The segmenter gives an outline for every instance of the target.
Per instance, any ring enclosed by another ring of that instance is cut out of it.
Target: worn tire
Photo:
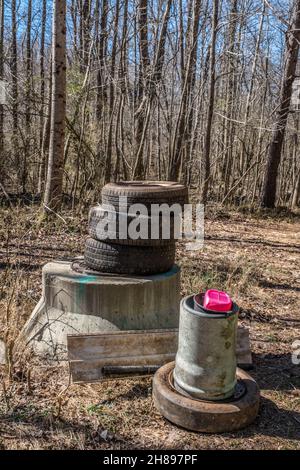
[[[176,363],[172,362],[161,367],[155,374],[153,381],[153,398],[155,406],[162,415],[174,424],[193,431],[208,433],[217,433],[234,431],[245,427],[254,421],[258,413],[260,396],[258,386],[253,378],[243,370],[237,368],[237,378],[243,381],[246,388],[244,395],[236,399],[220,401],[204,401],[191,398],[183,395],[176,391],[172,383],[172,376],[175,364]]]
[[[88,268],[101,272],[121,274],[127,274],[146,275],[166,272],[171,269],[175,261],[175,242],[166,246],[154,247],[146,247],[126,246],[110,243],[105,243],[88,237],[85,247],[85,263]]]
[[[136,246],[165,246],[174,243],[174,218],[170,218],[170,239],[165,239],[161,238],[157,239],[133,239],[127,238],[123,239],[118,237],[119,231],[119,223],[120,217],[124,217],[127,228],[134,218],[134,217],[124,213],[116,212],[116,231],[112,232],[106,231],[105,233],[101,233],[97,227],[101,220],[107,215],[108,211],[102,206],[96,206],[91,208],[89,214],[88,229],[90,237],[96,240],[123,245]],[[151,218],[147,218],[148,233],[151,234]],[[160,217],[159,232],[159,236],[161,237],[162,231],[163,219]]]
[[[166,203],[170,205],[177,203],[183,208],[184,204],[188,204],[188,191],[187,187],[176,182],[160,181],[124,181],[126,182],[110,183],[104,186],[102,190],[102,204],[111,204],[119,211],[119,198],[122,196],[126,196],[128,205],[140,203],[144,204],[150,212],[151,204],[161,204]]]

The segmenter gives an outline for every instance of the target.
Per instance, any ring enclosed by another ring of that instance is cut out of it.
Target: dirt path
[[[182,295],[212,286],[227,289],[241,306],[241,321],[250,327],[255,369],[251,372],[260,385],[262,397],[260,413],[255,423],[243,431],[234,434],[210,435],[191,433],[171,425],[156,412],[151,399],[151,378],[114,380],[92,385],[70,385],[67,367],[43,364],[23,353],[11,354],[12,378],[9,384],[5,368],[1,367],[2,381],[0,408],[0,448],[159,448],[200,449],[300,449],[300,365],[293,365],[291,358],[293,341],[300,340],[300,221],[261,218],[231,213],[212,216],[206,221],[206,243],[202,252],[187,252],[181,242],[178,248],[178,261],[182,266]],[[36,210],[27,208],[15,212],[1,211],[0,278],[0,335],[13,347],[16,336],[41,294],[40,276],[42,265],[50,259],[69,258],[82,252],[85,234],[85,219],[66,215],[66,224],[60,224],[56,227],[43,227],[37,231],[35,226]]]

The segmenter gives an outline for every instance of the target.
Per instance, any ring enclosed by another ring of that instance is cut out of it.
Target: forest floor
[[[211,210],[206,219],[206,239],[204,249],[199,252],[187,252],[183,242],[178,245],[177,260],[182,267],[182,295],[212,286],[228,290],[241,307],[240,322],[250,327],[254,366],[253,374],[261,389],[261,403],[259,415],[255,422],[243,431],[218,435],[197,434],[177,428],[161,417],[154,407],[151,397],[151,377],[111,380],[97,384],[75,385],[69,382],[68,365],[62,366],[55,363],[43,363],[15,344],[18,333],[41,296],[41,267],[48,261],[55,259],[69,259],[82,254],[86,235],[86,217],[68,212],[62,214],[64,221],[59,219],[51,225],[37,226],[38,207],[0,208],[0,336],[8,346],[9,364],[0,366],[0,449],[300,449],[300,365],[293,365],[291,358],[293,341],[300,340],[300,217],[258,215],[233,211]]]

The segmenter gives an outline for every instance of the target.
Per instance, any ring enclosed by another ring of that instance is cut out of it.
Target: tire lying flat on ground
[[[161,273],[165,272],[171,269],[175,261],[175,243],[170,243],[165,246],[150,247],[140,246],[125,246],[117,244],[101,242],[92,238],[88,238],[85,247],[85,264],[91,269],[102,272],[121,274],[132,274],[141,275]]]
[[[126,196],[128,205],[137,204],[144,204],[147,208],[148,212],[151,208],[151,204],[161,204],[166,203],[170,205],[177,203],[183,207],[183,205],[188,203],[188,191],[187,187],[176,182],[160,181],[128,181],[124,182],[107,184],[102,190],[102,204],[110,204],[119,210],[119,198]]]
[[[128,228],[130,224],[135,218],[135,216],[124,213],[109,211],[104,208],[106,207],[98,206],[90,208],[88,227],[90,237],[96,240],[123,245],[142,246],[163,246],[175,243],[174,242],[174,218],[172,217],[165,221],[161,216],[159,219],[159,230],[158,239],[151,239],[151,223],[152,219],[149,217],[145,217],[146,221],[147,231],[149,238],[145,239],[141,238],[135,239],[131,239],[128,235],[127,238],[120,238],[120,227],[124,226],[127,228],[126,232],[128,233]],[[170,227],[169,234],[169,239],[162,239],[162,229],[167,227],[166,226],[167,221]],[[104,220],[109,221],[114,219],[115,216],[115,226],[112,222],[110,229],[109,225],[103,229],[101,222]],[[157,222],[153,220],[153,223],[157,224]]]
[[[185,396],[176,391],[174,387],[172,378],[175,362],[171,362],[161,367],[155,374],[153,380],[153,397],[154,403],[159,412],[166,418],[173,423],[189,430],[208,433],[217,433],[234,431],[243,428],[252,423],[258,414],[260,395],[258,386],[253,378],[243,370],[237,368],[237,379],[242,382],[245,389],[244,394],[236,398],[229,399],[222,401],[203,401]]]

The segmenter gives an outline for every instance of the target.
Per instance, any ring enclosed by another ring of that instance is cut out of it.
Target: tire
[[[163,273],[171,269],[175,261],[175,242],[166,246],[156,247],[144,247],[126,246],[110,243],[105,243],[88,237],[85,247],[85,263],[88,268],[98,271],[108,273],[146,275]]]
[[[151,209],[151,204],[161,204],[166,203],[170,205],[177,203],[183,208],[184,204],[188,203],[188,188],[176,182],[160,181],[124,181],[126,182],[112,183],[107,184],[102,190],[102,203],[114,206],[116,210],[119,210],[119,198],[126,196],[128,205],[140,203],[144,204],[149,212]]]
[[[217,433],[235,431],[243,428],[252,423],[258,414],[259,408],[260,395],[258,386],[253,378],[243,370],[237,368],[237,379],[240,380],[245,388],[245,392],[242,396],[222,401],[207,401],[190,398],[179,393],[174,387],[172,381],[172,377],[175,363],[171,362],[161,367],[155,374],[153,381],[153,396],[154,404],[160,413],[171,422],[177,425],[190,430],[207,433]]]
[[[135,217],[124,213],[116,212],[114,213],[107,210],[101,206],[96,206],[91,208],[89,214],[88,229],[90,237],[96,240],[128,246],[165,246],[174,243],[174,218],[170,218],[170,239],[165,239],[161,238],[157,239],[145,239],[141,238],[137,239],[125,238],[119,238],[119,227],[120,219],[123,218],[124,225],[126,226],[128,233],[128,227]],[[108,218],[116,216],[115,226],[115,230],[109,232],[109,227],[104,231],[101,232],[101,226],[97,225],[105,218]],[[160,216],[159,223],[159,237],[162,237],[162,232],[163,220]],[[148,234],[151,234],[151,218],[147,216],[147,222]]]

